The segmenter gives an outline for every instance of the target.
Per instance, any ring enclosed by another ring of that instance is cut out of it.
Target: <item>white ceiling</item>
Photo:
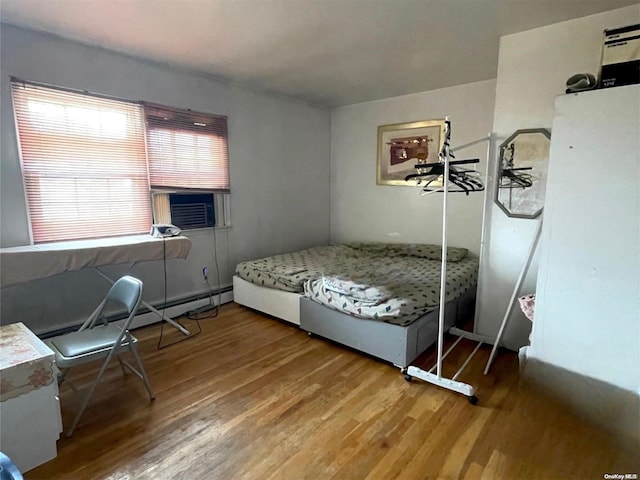
[[[1,0],[1,22],[51,33],[78,41],[239,82],[252,87],[284,94],[327,106],[339,106],[496,78],[499,36],[638,3],[637,0]]]

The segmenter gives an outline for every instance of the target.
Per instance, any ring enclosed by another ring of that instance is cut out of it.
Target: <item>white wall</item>
[[[331,156],[331,240],[335,242],[364,240],[385,242],[441,244],[442,194],[420,197],[418,188],[376,185],[377,126],[421,120],[442,119],[448,115],[452,123],[452,147],[465,144],[488,135],[491,130],[494,100],[495,80],[489,80],[470,84],[337,108],[332,111]],[[479,253],[484,193],[476,193],[469,196],[462,194],[451,194],[448,228],[448,241],[450,245],[468,248],[475,253]],[[483,162],[477,167],[484,173],[487,143],[457,152],[457,159],[480,158]]]
[[[566,80],[575,73],[591,72],[597,76],[599,69],[603,30],[638,23],[640,19],[640,6],[632,6],[502,37],[500,47],[493,132],[502,139],[519,129],[539,127],[551,129],[555,96],[563,94]],[[495,337],[535,232],[536,220],[510,219],[493,202],[489,202],[486,214],[485,254],[481,262],[477,309],[476,332]],[[516,305],[503,343],[514,350],[528,342],[531,324]],[[535,292],[536,286],[537,254],[520,294]],[[489,165],[492,172],[496,165]]]
[[[236,84],[219,81],[191,72],[185,71],[3,24],[1,34],[1,168],[0,172],[1,216],[1,243],[3,247],[29,244],[26,210],[12,110],[9,77],[15,76],[22,79],[90,91],[132,100],[144,100],[176,107],[229,116],[229,134],[232,228],[217,230],[216,238],[222,285],[230,285],[234,266],[240,261],[329,242],[330,110],[284,97],[251,90]],[[93,305],[105,292],[107,285],[91,271],[82,271],[2,290],[1,319],[3,323],[22,321],[37,331],[44,331],[77,321],[92,310]],[[169,261],[168,300],[203,291],[202,268],[207,265],[214,273],[213,236],[210,229],[191,233],[193,248],[187,261]],[[162,262],[139,265],[135,272],[145,283],[145,299],[153,304],[164,300]],[[108,269],[114,274],[126,271],[122,266]],[[218,282],[211,274],[213,287]]]

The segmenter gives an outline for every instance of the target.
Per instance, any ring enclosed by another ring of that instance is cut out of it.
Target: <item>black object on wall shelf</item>
[[[580,73],[571,76],[566,82],[566,88],[565,92],[567,94],[580,92],[593,89],[595,88],[597,84],[595,76],[589,73]]]

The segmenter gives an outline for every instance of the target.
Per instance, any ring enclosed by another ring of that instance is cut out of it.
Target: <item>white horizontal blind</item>
[[[153,188],[192,189],[216,192],[230,192],[229,176],[227,118],[172,109],[157,105],[145,104],[150,183]]]
[[[84,94],[49,88],[13,80],[12,87],[15,114],[22,159],[22,167],[34,243],[144,233],[148,233],[151,223],[151,211],[148,174],[146,159],[143,110],[140,105]]]

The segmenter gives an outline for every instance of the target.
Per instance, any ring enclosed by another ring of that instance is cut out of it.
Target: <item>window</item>
[[[186,189],[196,189],[229,193],[229,178],[227,138],[227,118],[172,109],[146,103],[144,107],[147,126],[147,142],[148,146],[150,183],[153,188]]]
[[[153,105],[104,98],[100,96],[48,87],[12,79],[13,99],[30,224],[34,243],[146,233],[150,230],[152,219],[151,189],[169,189],[173,192],[154,195],[153,209],[157,215],[156,222],[171,222],[171,194],[190,191],[216,193],[215,198],[229,192],[227,132],[226,117],[204,115]],[[209,216],[204,220],[208,227],[217,216],[212,203]],[[184,207],[176,207],[177,218],[184,219]],[[166,202],[166,213],[159,209]],[[158,201],[158,195],[167,199]]]
[[[227,118],[170,108],[144,103],[146,123],[150,183],[154,193],[154,217],[158,222],[174,224],[182,229],[192,229],[218,225],[228,225],[228,217],[224,211],[224,205],[228,204],[229,180],[227,137]],[[209,193],[197,193],[204,191]]]
[[[35,243],[148,232],[151,224],[151,212],[145,147],[144,126],[140,107],[135,104],[15,82],[12,84],[14,107],[22,159],[23,176],[33,239]]]

